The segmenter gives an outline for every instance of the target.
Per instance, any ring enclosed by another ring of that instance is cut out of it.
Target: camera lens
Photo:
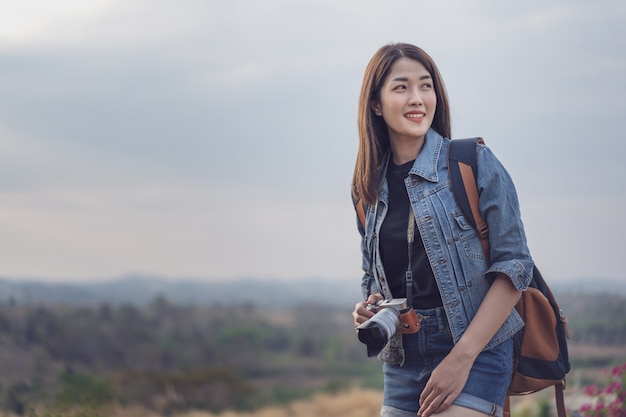
[[[370,357],[375,356],[382,350],[387,343],[389,338],[394,335],[400,323],[399,314],[394,308],[386,308],[374,315],[371,319],[359,326],[358,336],[359,340],[367,346],[367,353]]]
[[[381,328],[374,322],[371,327],[363,328],[359,329],[358,337],[361,342],[367,344],[372,344],[377,345],[382,344],[386,344],[388,340],[387,336],[383,333]]]

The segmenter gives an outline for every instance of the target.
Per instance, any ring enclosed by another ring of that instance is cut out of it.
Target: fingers
[[[420,397],[420,407],[418,411],[418,417],[427,417],[434,412],[434,407],[437,396],[435,390],[429,381],[426,386]]]
[[[368,304],[374,304],[379,301],[383,299],[382,295],[379,293],[371,294],[365,302],[356,303],[354,310],[352,314],[354,320],[354,324],[355,328],[372,317],[374,313],[366,308]]]
[[[382,294],[378,293],[373,293],[372,295],[371,293],[366,301],[367,304],[375,304],[379,301],[383,299],[383,298]]]
[[[454,400],[458,395],[454,388],[447,386],[441,386],[435,383],[434,384],[431,379],[426,385],[426,386],[420,397],[420,408],[418,412],[418,416],[423,417],[428,417],[434,414],[442,412],[449,408]]]
[[[359,326],[362,323],[366,321],[373,316],[373,313],[366,308],[367,302],[360,302],[355,305],[355,308],[352,314],[354,320],[354,324],[355,328]]]
[[[418,413],[418,417],[429,417],[434,414],[442,412],[449,408],[452,404],[454,396],[449,394],[443,393],[436,393],[432,392],[424,401],[420,401],[421,404]]]

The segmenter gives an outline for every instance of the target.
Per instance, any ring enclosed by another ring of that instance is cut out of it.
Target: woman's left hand
[[[420,397],[420,408],[418,412],[418,416],[423,417],[428,417],[433,414],[441,412],[447,409],[462,391],[468,378],[473,362],[472,360],[458,358],[453,350],[434,370]]]

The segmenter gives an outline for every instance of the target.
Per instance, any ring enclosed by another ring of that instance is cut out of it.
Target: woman
[[[407,297],[406,271],[413,275],[409,301],[421,319],[421,330],[413,334],[394,334],[378,357],[384,362],[384,397],[381,416],[462,416],[501,415],[513,364],[512,337],[524,324],[514,308],[522,290],[526,289],[532,277],[533,262],[528,250],[514,186],[508,174],[489,149],[481,145],[477,147],[478,172],[477,181],[480,194],[480,211],[490,227],[491,253],[486,258],[475,230],[467,225],[454,199],[449,183],[446,157],[451,135],[448,99],[442,78],[433,60],[421,49],[409,44],[391,44],[378,49],[366,68],[360,97],[358,120],[360,140],[353,181],[353,199],[366,205],[365,227],[361,227],[364,277],[362,284],[364,301],[356,304],[353,314],[355,328],[368,320],[375,314],[367,307],[383,299]],[[412,246],[406,237],[413,223],[415,239]]]

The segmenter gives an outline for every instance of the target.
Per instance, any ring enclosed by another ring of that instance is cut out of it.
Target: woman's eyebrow
[[[401,82],[405,82],[409,81],[408,77],[402,76],[392,79],[394,80],[391,81]],[[427,74],[420,77],[419,80],[432,79],[432,76],[429,74]]]

